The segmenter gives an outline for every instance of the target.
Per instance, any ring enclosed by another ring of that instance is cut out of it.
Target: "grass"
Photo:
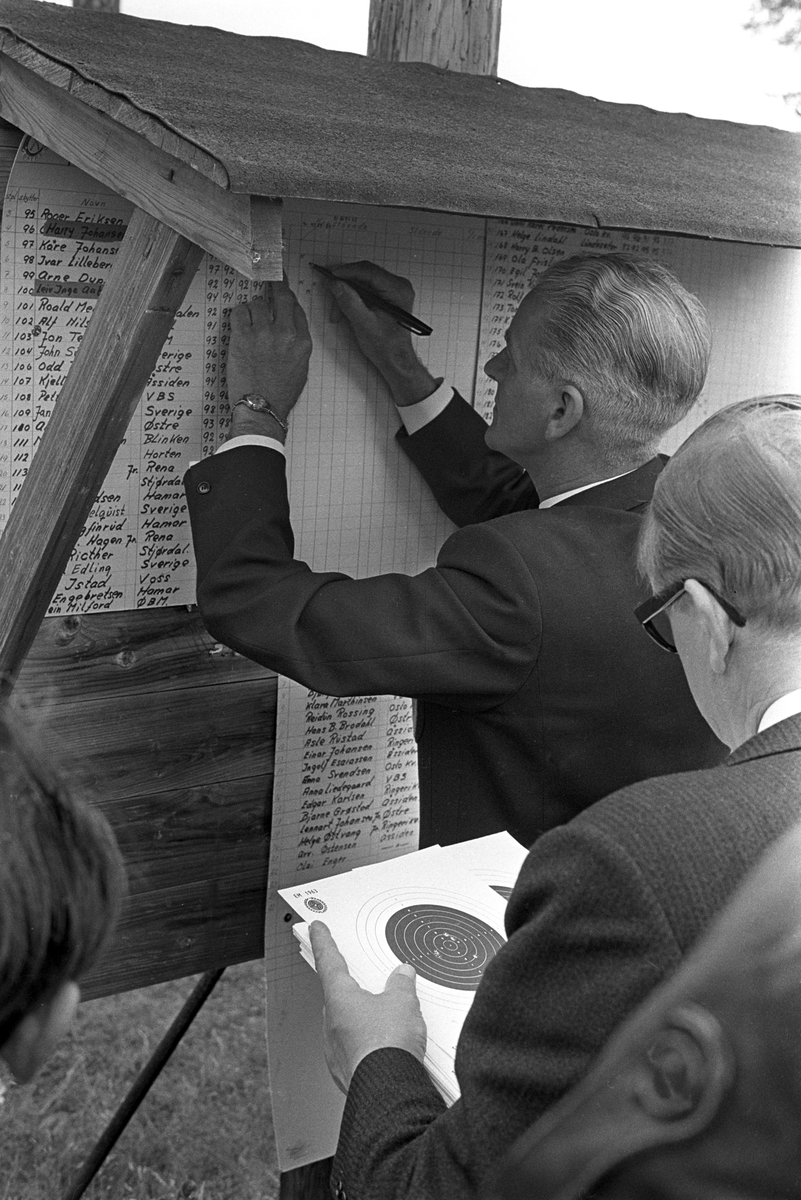
[[[263,963],[255,962],[227,969],[85,1195],[85,1200],[275,1200],[279,1188],[270,1134],[264,1015]],[[136,1075],[191,991],[195,979],[184,979],[81,1004],[74,1030],[30,1086],[9,1088],[0,1116],[3,1134],[0,1146],[0,1200],[60,1200]]]

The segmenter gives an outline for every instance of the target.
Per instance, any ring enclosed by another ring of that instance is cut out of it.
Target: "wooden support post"
[[[219,968],[203,975],[195,986],[171,1025],[134,1081],[121,1104],[113,1116],[82,1166],[77,1176],[64,1195],[63,1200],[80,1200],[102,1167],[111,1151],[182,1039],[223,974],[224,968]]]
[[[41,440],[0,541],[0,671],[7,685],[12,682],[45,614],[75,544],[124,435],[202,257],[202,249],[136,208],[127,232]]]
[[[371,0],[369,18],[368,55],[388,61],[419,61],[461,72],[492,75],[497,74],[501,11],[501,0]]]

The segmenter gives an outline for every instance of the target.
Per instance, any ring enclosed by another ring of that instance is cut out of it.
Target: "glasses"
[[[634,615],[654,642],[662,648],[672,653],[677,653],[667,610],[685,591],[685,580],[681,580],[639,605],[635,610]],[[742,628],[746,623],[746,619],[727,601],[716,592],[710,585],[699,580],[704,588],[711,594],[735,625]]]

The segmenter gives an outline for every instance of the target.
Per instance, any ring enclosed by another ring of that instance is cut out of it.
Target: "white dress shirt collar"
[[[786,694],[775,701],[767,708],[759,722],[757,732],[760,733],[771,726],[791,716],[801,713],[801,687]]]
[[[633,471],[626,471],[614,476],[601,480],[595,481],[586,485],[558,494],[540,502],[539,507],[541,509],[551,507],[563,501],[572,496],[584,491],[595,488],[631,473]]]

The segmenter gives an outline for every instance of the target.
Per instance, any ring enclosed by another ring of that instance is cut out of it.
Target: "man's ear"
[[[710,670],[718,675],[725,674],[729,659],[729,654],[737,628],[705,586],[695,579],[690,578],[685,581],[684,590],[688,601],[692,606],[707,635]]]
[[[48,999],[39,1004],[22,1018],[0,1050],[0,1054],[6,1062],[18,1083],[26,1083],[31,1080],[53,1051],[72,1024],[80,998],[79,987],[73,982],[66,982]]]
[[[546,440],[553,441],[563,437],[579,424],[584,414],[584,400],[582,392],[574,385],[560,382],[554,386],[554,396],[551,412],[545,432]]]
[[[528,1200],[534,1195],[553,1200],[581,1200],[601,1178],[639,1154],[694,1137],[710,1124],[731,1084],[734,1072],[732,1048],[715,1017],[704,1008],[688,1003],[671,1009],[660,1021],[657,1031],[641,1043],[615,1052],[607,1063],[601,1060],[583,1081],[535,1122],[508,1153],[487,1194],[493,1200]]]
[[[717,1112],[732,1083],[734,1071],[733,1053],[728,1040],[716,1017],[706,1009],[688,1002],[667,1013],[659,1031],[639,1055],[632,1080],[632,1098],[645,1119],[653,1123],[655,1134],[652,1144],[688,1139],[705,1129]]]

